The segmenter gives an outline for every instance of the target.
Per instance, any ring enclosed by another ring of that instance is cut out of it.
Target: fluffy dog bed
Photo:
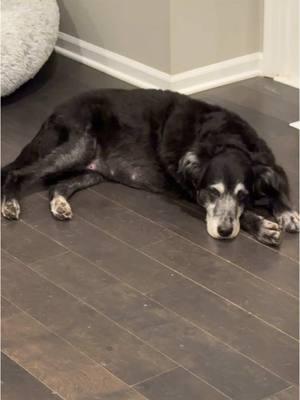
[[[13,92],[24,83],[35,75],[46,61],[52,52],[57,39],[59,23],[59,12],[56,0],[2,0],[1,9],[2,15],[1,44],[1,95],[5,96]]]

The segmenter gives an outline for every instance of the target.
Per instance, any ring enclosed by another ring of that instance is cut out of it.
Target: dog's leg
[[[295,232],[299,232],[300,226],[300,220],[299,213],[291,208],[289,197],[289,186],[287,177],[283,169],[279,166],[275,165],[274,167],[257,167],[258,171],[254,185],[254,192],[260,197],[267,199],[269,206],[267,207],[283,230],[293,233]]]
[[[3,216],[8,219],[18,219],[20,214],[20,207],[18,199],[21,188],[29,184],[32,184],[47,177],[70,171],[81,172],[86,166],[95,153],[93,140],[83,138],[74,143],[68,143],[53,149],[43,158],[39,158],[30,163],[25,163],[17,168],[10,169],[5,172],[5,181],[2,188],[2,204],[1,211]]]
[[[279,195],[278,197],[271,200],[272,207],[271,208],[272,213],[276,219],[279,225],[286,231],[290,233],[295,233],[299,232],[300,228],[300,217],[298,212],[292,209],[292,208],[287,201],[283,201],[282,197]]]
[[[247,210],[242,214],[240,219],[241,227],[253,236],[259,241],[265,244],[275,246],[279,246],[281,242],[282,235],[282,231],[280,225],[274,222],[268,220],[258,215],[251,211]]]
[[[71,207],[68,200],[75,192],[97,184],[104,181],[104,179],[101,175],[96,172],[87,171],[78,176],[68,179],[61,181],[50,189],[49,193],[50,201],[50,209],[52,214],[56,219],[63,220],[68,220],[72,218],[72,212]]]

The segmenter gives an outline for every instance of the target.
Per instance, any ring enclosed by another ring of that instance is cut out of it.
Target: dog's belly
[[[166,185],[166,177],[163,171],[159,169],[155,162],[149,162],[145,161],[139,164],[136,160],[124,159],[119,158],[117,159],[112,158],[105,161],[99,158],[90,162],[86,168],[89,170],[97,172],[107,179],[113,181],[137,188],[141,188],[148,189],[152,191],[163,191]]]

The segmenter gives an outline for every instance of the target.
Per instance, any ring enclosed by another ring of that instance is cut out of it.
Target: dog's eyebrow
[[[211,187],[209,188],[213,188],[215,189],[221,194],[223,194],[225,190],[224,184],[221,182],[217,183],[209,186]]]
[[[188,152],[186,152],[182,158],[182,160],[183,164],[190,163],[194,163],[199,162],[197,155],[194,152],[190,151]]]
[[[237,194],[239,193],[237,192],[243,191],[241,192],[246,192],[246,193],[248,192],[245,187],[243,183],[238,183],[235,188],[234,191],[235,196]]]

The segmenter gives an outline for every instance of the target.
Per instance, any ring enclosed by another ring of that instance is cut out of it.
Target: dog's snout
[[[227,237],[231,235],[233,231],[233,226],[231,225],[222,225],[218,227],[218,234],[222,237]]]

